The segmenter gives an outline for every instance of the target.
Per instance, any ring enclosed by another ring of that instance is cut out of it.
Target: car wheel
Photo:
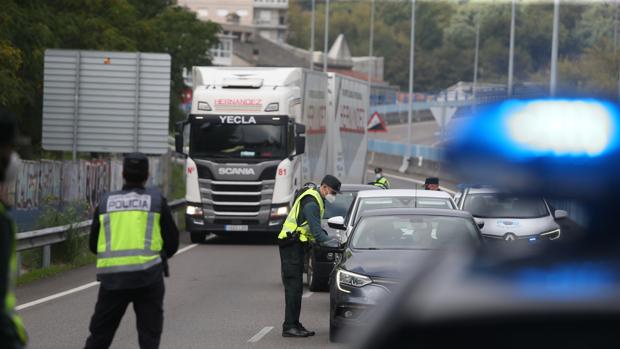
[[[206,235],[206,233],[204,232],[190,232],[190,239],[192,243],[204,243]]]

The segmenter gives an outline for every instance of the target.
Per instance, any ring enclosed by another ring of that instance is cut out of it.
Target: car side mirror
[[[564,210],[555,210],[554,215],[555,219],[564,219],[568,217],[568,212]]]
[[[346,228],[344,224],[344,217],[340,216],[334,216],[336,217],[331,217],[327,222],[329,227],[335,229],[342,230],[346,230]]]
[[[483,228],[485,224],[484,220],[483,220],[479,218],[474,218],[475,222],[479,229],[482,229]]]
[[[305,153],[305,146],[306,138],[302,136],[296,136],[295,139],[295,145],[296,155],[300,155]]]
[[[185,122],[177,122],[175,126],[176,130],[175,141],[175,151],[180,154],[184,154],[183,149],[184,143],[184,139],[183,135],[185,126]]]
[[[306,132],[306,127],[305,125],[300,123],[296,123],[295,126],[295,133],[298,135],[305,134]]]

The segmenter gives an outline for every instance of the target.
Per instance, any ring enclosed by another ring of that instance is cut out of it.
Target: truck
[[[190,114],[186,120],[177,124],[176,151],[186,155],[185,167],[186,181],[186,229],[190,232],[191,242],[203,242],[207,233],[232,234],[236,232],[269,233],[277,234],[290,210],[296,191],[306,182],[318,182],[327,172],[342,176],[344,182],[363,183],[365,176],[366,139],[365,124],[368,99],[368,87],[362,81],[300,68],[242,67],[193,67],[192,72],[193,95]]]
[[[176,150],[186,155],[185,167],[186,181],[186,223],[192,242],[203,242],[207,233],[224,234],[238,232],[279,232],[288,213],[296,191],[302,184],[302,162],[301,155],[305,153],[306,139],[306,124],[313,126],[326,123],[319,114],[327,105],[326,83],[328,78],[324,73],[310,71],[300,68],[263,68],[193,67],[192,72],[193,95],[191,111],[187,119],[177,125]],[[322,154],[310,151],[303,164],[306,179],[312,178],[311,166],[317,166],[316,162],[323,159]]]

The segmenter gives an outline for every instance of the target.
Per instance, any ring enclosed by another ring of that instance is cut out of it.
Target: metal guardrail
[[[17,243],[16,250],[19,252],[35,248],[43,247],[43,256],[42,267],[45,268],[49,266],[51,261],[51,245],[65,241],[68,235],[73,232],[82,235],[88,233],[92,220],[88,220],[80,222],[61,226],[47,228],[19,233],[17,235]],[[181,208],[185,207],[186,202],[185,199],[180,199],[169,202],[170,209],[174,212]],[[174,214],[175,221],[178,223],[178,215]],[[20,260],[17,265],[21,265]]]

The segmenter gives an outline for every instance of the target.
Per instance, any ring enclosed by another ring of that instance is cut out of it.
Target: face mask
[[[381,174],[378,173],[375,175],[376,179],[380,179],[382,177]]]
[[[329,203],[334,203],[336,199],[336,196],[332,194],[328,194],[325,198]]]
[[[7,163],[5,159],[0,160],[0,172],[5,172],[0,174],[0,181],[6,182],[10,182],[16,179],[18,175],[19,169],[21,164],[21,160],[19,156],[16,152],[12,152],[11,156]]]

